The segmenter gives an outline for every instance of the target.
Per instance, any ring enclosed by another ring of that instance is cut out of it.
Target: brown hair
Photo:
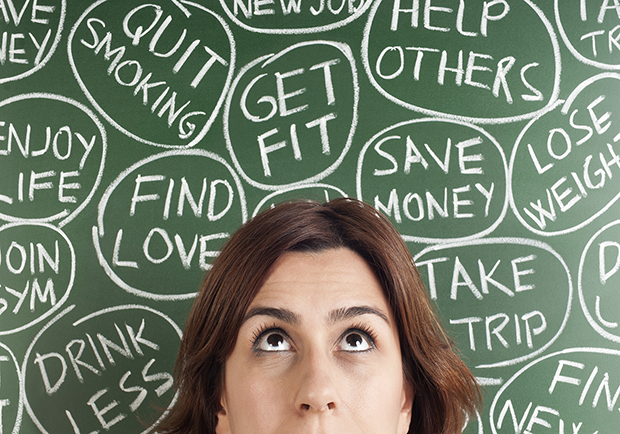
[[[310,201],[284,203],[261,213],[241,227],[226,244],[205,279],[194,303],[185,328],[175,371],[180,394],[177,403],[157,431],[163,433],[214,433],[221,399],[226,358],[232,353],[246,311],[267,278],[274,264],[284,253],[292,251],[320,251],[333,248],[346,247],[362,256],[378,277],[396,322],[400,343],[405,377],[414,387],[415,392],[409,434],[449,434],[460,433],[467,415],[473,415],[480,400],[478,386],[471,372],[453,351],[451,342],[442,329],[407,246],[391,223],[372,207],[356,199],[338,199],[322,204]]]

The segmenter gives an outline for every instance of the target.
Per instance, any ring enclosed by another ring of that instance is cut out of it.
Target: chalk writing
[[[603,0],[591,1],[581,0],[570,4],[556,0],[554,3],[556,20],[562,39],[573,55],[581,62],[604,69],[620,69],[620,4],[613,1]]]
[[[505,169],[501,177],[496,176],[497,168],[506,167],[506,160],[502,149],[493,137],[478,127],[454,121],[438,121],[431,118],[400,123],[385,129],[377,134],[367,142],[359,156],[357,174],[357,196],[373,205],[391,219],[406,240],[411,241],[433,242],[439,240],[465,238],[490,232],[500,223],[507,209]]]
[[[463,242],[428,247],[413,257],[424,279],[432,299],[436,301],[442,310],[452,312],[447,320],[463,354],[480,368],[510,365],[534,357],[550,345],[561,333],[568,317],[572,294],[572,286],[568,269],[562,258],[549,246],[532,240],[516,239],[486,239],[477,241]],[[500,248],[502,252],[500,260],[496,250]]]
[[[99,205],[98,227],[93,227],[93,240],[102,266],[113,281],[131,293],[149,298],[167,300],[193,297],[198,276],[208,269],[219,248],[237,226],[247,219],[244,191],[237,176],[222,158],[204,151],[178,151],[165,152],[140,161],[124,171],[106,190]],[[162,275],[158,287],[144,288],[140,276],[149,270]],[[167,273],[161,273],[162,267],[166,267]],[[114,209],[113,213],[107,213],[107,209]],[[187,281],[182,284],[183,275]]]
[[[374,3],[364,34],[362,53],[365,69],[373,85],[387,98],[401,106],[430,115],[444,114],[459,119],[484,123],[502,123],[530,117],[557,99],[559,88],[559,47],[552,27],[543,14],[531,1],[509,2],[505,0],[474,2],[461,0],[438,3],[428,0],[383,0]],[[521,31],[523,21],[528,22],[531,30],[525,33]],[[522,48],[534,45],[538,48],[534,51]],[[496,39],[502,39],[502,44],[495,44]],[[512,37],[515,33],[520,35],[518,40]]]
[[[356,19],[366,11],[372,2],[372,0],[225,0],[219,0],[228,15],[236,24],[248,30],[261,33],[282,34],[293,34],[312,33],[330,30],[343,26]]]
[[[103,126],[89,109],[77,102],[61,96],[35,93],[17,96],[0,102],[0,161],[5,169],[0,184],[0,218],[7,221],[59,221],[60,227],[69,222],[87,205],[99,184],[105,162],[106,136]]]
[[[23,367],[30,416],[39,428],[48,432],[126,432],[141,426],[135,413],[153,397],[164,399],[167,406],[176,400],[172,376],[169,370],[182,333],[177,325],[164,315],[148,307],[131,305],[112,308],[99,311],[70,323],[66,315],[72,308],[67,309],[50,321],[37,335],[29,347]],[[40,337],[64,328],[62,335],[66,337],[65,341],[45,340]],[[38,389],[46,393],[27,394]],[[102,388],[99,378],[103,378],[107,381]],[[67,394],[71,394],[71,399],[59,399]]]
[[[357,120],[358,86],[354,60],[349,47],[343,44],[324,41],[315,41],[294,45],[277,54],[261,57],[242,68],[233,85],[225,106],[224,126],[228,149],[237,169],[248,183],[259,188],[270,190],[323,179],[338,167],[350,147]],[[238,147],[242,147],[244,152],[239,152]]]
[[[529,230],[540,235],[557,235],[571,232],[588,224],[610,207],[620,196],[614,177],[620,176],[620,148],[617,143],[620,139],[620,128],[617,124],[618,113],[612,102],[615,94],[620,91],[620,75],[613,73],[604,73],[586,80],[575,89],[563,105],[558,104],[555,108],[529,123],[519,137],[509,166],[511,193],[511,205],[518,218]]]
[[[0,432],[13,433],[19,432],[22,418],[23,408],[23,401],[22,396],[23,388],[20,379],[20,369],[13,353],[8,346],[0,342]]]
[[[219,110],[231,80],[235,61],[234,39],[227,25],[222,18],[211,11],[194,3],[185,4],[168,2],[150,3],[102,0],[88,8],[73,28],[69,40],[69,56],[73,71],[85,94],[104,117],[122,132],[140,142],[163,146],[193,146],[206,134]],[[144,123],[140,117],[123,116],[128,106],[150,118],[154,122]],[[105,97],[110,92],[122,97],[122,105],[118,97],[111,101]],[[91,68],[94,61],[99,69]],[[152,67],[154,61],[158,68]],[[100,16],[114,17],[105,19]]]
[[[0,335],[11,334],[30,327],[48,317],[63,305],[71,291],[75,274],[75,256],[72,244],[63,232],[49,224],[10,224],[0,228]]]
[[[491,407],[491,426],[493,434],[534,434],[548,432],[563,434],[592,434],[612,433],[616,431],[620,417],[618,412],[620,392],[620,379],[617,375],[617,363],[620,352],[611,349],[589,348],[572,348],[545,356],[532,362],[520,370],[504,384],[495,397]],[[538,378],[536,382],[527,381],[526,378]]]
[[[0,34],[0,84],[6,82],[17,80],[28,76],[40,69],[46,64],[56,49],[60,40],[65,18],[66,0],[28,0],[20,2],[15,0],[0,0],[0,22],[2,22],[2,30]]]
[[[615,342],[620,342],[620,332],[619,328],[620,318],[615,309],[610,307],[617,305],[617,292],[620,275],[620,221],[615,221],[601,228],[588,242],[582,254],[579,267],[578,282],[579,299],[583,311],[591,326],[605,338]]]

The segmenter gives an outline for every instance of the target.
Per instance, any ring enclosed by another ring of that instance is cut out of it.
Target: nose
[[[315,413],[330,413],[337,409],[339,404],[337,383],[334,381],[337,367],[329,360],[329,355],[313,353],[315,354],[307,354],[301,362],[299,372],[299,388],[295,400],[295,406],[298,412],[302,414]]]

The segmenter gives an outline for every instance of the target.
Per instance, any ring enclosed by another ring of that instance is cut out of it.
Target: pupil
[[[270,346],[274,346],[276,347],[280,345],[283,341],[283,337],[281,335],[277,334],[273,334],[269,336],[268,335],[267,342]]]
[[[348,336],[347,340],[350,345],[354,347],[358,347],[362,343],[362,339],[360,335],[358,334],[353,334]]]

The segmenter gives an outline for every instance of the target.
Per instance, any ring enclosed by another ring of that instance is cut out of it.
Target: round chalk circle
[[[265,190],[277,190],[320,181],[335,171],[340,165],[351,146],[357,124],[359,92],[357,74],[354,57],[349,46],[343,43],[320,40],[296,43],[275,54],[268,54],[258,58],[241,68],[231,88],[224,109],[224,131],[227,147],[235,167],[246,182],[255,187]]]
[[[72,243],[62,230],[47,223],[13,223],[0,227],[0,277],[2,284],[0,288],[0,336],[13,334],[29,328],[47,318],[64,305],[72,290],[76,271],[76,258]]]
[[[141,143],[168,148],[182,148],[194,146],[203,138],[212,125],[220,110],[234,74],[236,50],[232,32],[223,18],[201,4],[184,0],[154,0],[147,3],[137,0],[99,0],[88,7],[72,28],[68,40],[68,57],[74,75],[85,95],[101,115],[120,132]]]
[[[388,217],[406,240],[425,243],[446,242],[480,237],[491,233],[504,219],[508,206],[506,191],[507,181],[507,164],[503,149],[491,135],[478,126],[458,121],[426,118],[402,122],[386,128],[373,136],[362,148],[358,160],[356,179],[357,198],[373,205]]]
[[[215,154],[199,149],[166,151],[146,158],[125,169],[106,189],[99,204],[97,226],[92,229],[93,242],[101,265],[107,274],[118,286],[135,295],[156,300],[180,300],[194,297],[206,270],[210,269],[212,261],[225,241],[248,218],[245,195],[240,179],[224,159]]]
[[[476,375],[486,378],[485,369],[513,365],[536,357],[548,348],[562,334],[569,317],[573,294],[573,288],[570,272],[563,258],[550,246],[537,240],[514,238],[487,238],[429,246],[416,255],[414,259],[431,297],[445,316],[445,324],[460,351],[473,368]]]
[[[506,381],[494,397],[490,410],[490,421],[492,434],[512,434],[516,432],[585,433],[615,433],[620,425],[619,401],[617,392],[620,381],[617,368],[620,361],[620,351],[606,348],[570,348],[546,355],[529,363]]]
[[[0,375],[2,382],[0,389],[0,410],[2,413],[1,425],[4,433],[11,434],[19,434],[22,419],[24,406],[23,401],[23,382],[19,366],[14,354],[8,346],[0,342]]]
[[[178,394],[174,387],[172,373],[182,334],[177,324],[164,314],[150,307],[138,305],[121,305],[97,311],[80,318],[75,306],[70,306],[57,315],[40,330],[28,347],[22,367],[26,410],[34,423],[41,432],[51,434],[72,432],[151,433],[161,415],[154,414],[153,408],[162,409],[170,408],[176,401]]]
[[[45,4],[40,4],[36,1],[17,2],[19,5],[14,4],[15,0],[6,0],[1,3],[3,15],[2,36],[2,67],[0,71],[0,84],[18,80],[30,76],[45,66],[56,50],[61,39],[65,21],[66,11],[66,0],[46,0]]]
[[[311,199],[320,202],[325,202],[340,197],[348,197],[343,191],[337,187],[326,184],[317,183],[284,189],[273,192],[263,198],[256,207],[252,214],[252,218],[260,212],[279,203],[290,200],[303,199]]]
[[[541,236],[555,236],[571,233],[590,224],[597,218],[607,212],[620,197],[616,176],[620,176],[620,131],[619,125],[620,115],[616,102],[620,96],[620,74],[608,71],[586,79],[573,90],[565,101],[560,101],[528,123],[517,138],[509,164],[509,190],[510,206],[521,223],[530,231]]]
[[[619,21],[618,4],[611,5],[607,2],[590,2],[582,1],[577,3],[554,0],[554,7],[555,20],[563,41],[574,57],[584,64],[596,67],[605,70],[620,70],[620,64]]]
[[[94,113],[81,103],[63,96],[44,93],[31,93],[14,96],[0,102],[0,113],[2,133],[0,137],[0,160],[3,170],[0,186],[0,220],[11,222],[52,222],[62,227],[76,217],[91,200],[100,182],[105,164],[107,141],[105,129]]]
[[[397,0],[377,0],[371,7],[362,42],[362,61],[371,84],[386,98],[399,106],[425,114],[482,124],[503,124],[530,118],[558,100],[561,66],[559,44],[552,25],[535,3],[530,0],[511,2],[504,0],[488,2],[456,2],[450,7],[431,6]]]
[[[589,323],[602,337],[616,343],[620,343],[620,318],[617,307],[620,301],[617,293],[620,286],[620,219],[606,225],[596,232],[588,242],[583,251],[579,265],[578,282],[578,292],[581,307]]]

